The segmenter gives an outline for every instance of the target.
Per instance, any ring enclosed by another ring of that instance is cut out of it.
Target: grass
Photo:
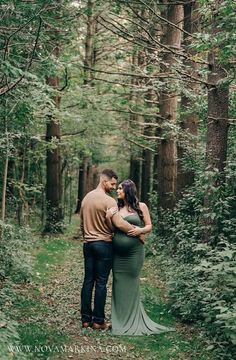
[[[39,238],[33,253],[35,261],[33,281],[19,288],[11,310],[11,315],[19,324],[20,343],[25,346],[29,346],[32,351],[24,353],[25,359],[31,358],[36,359],[48,359],[52,360],[59,359],[101,359],[105,360],[121,358],[125,359],[172,360],[210,360],[210,357],[202,340],[198,333],[183,326],[177,322],[165,300],[163,284],[157,279],[154,273],[152,259],[146,260],[141,279],[141,285],[142,301],[145,309],[150,318],[160,324],[177,328],[177,332],[156,335],[131,337],[121,336],[112,336],[110,332],[80,329],[79,299],[83,276],[83,267],[82,244],[72,239],[75,227],[75,222],[71,229],[64,236]],[[66,345],[71,346],[78,346],[82,349],[97,348],[96,352],[89,350],[80,355],[71,353],[57,353],[51,349]],[[101,349],[109,348],[116,349],[123,346],[127,351],[118,353],[114,350],[110,352],[103,351],[99,353]],[[32,350],[36,346],[43,346],[43,351],[36,352]],[[107,301],[109,310],[111,298],[109,293]]]
[[[143,337],[128,337],[124,340],[131,343],[142,351],[147,359],[166,360],[174,359],[179,360],[189,359],[194,360],[206,360],[210,358],[203,346],[203,342],[195,335],[190,337],[177,331],[173,333],[154,335]],[[175,319],[168,312],[165,304],[154,305],[146,301],[144,304],[147,313],[152,320],[163,325],[170,326],[175,326]],[[162,315],[159,315],[161,311]]]
[[[181,332],[177,325],[177,331],[169,333],[147,336],[141,336],[131,337],[121,336],[122,342],[130,344],[137,350],[141,351],[145,358],[151,360],[189,360],[187,359],[196,360],[207,360],[211,359],[202,340],[197,333],[189,334],[185,331]],[[142,299],[143,304],[148,315],[152,320],[165,326],[174,327],[176,326],[176,319],[171,313],[170,308],[162,299],[162,295],[160,289],[151,285],[152,280],[150,277],[150,268],[148,268],[149,278],[148,282],[146,281],[141,285]]]
[[[66,241],[62,239],[46,237],[40,249],[41,250],[36,253],[35,274],[34,281],[37,281],[40,277],[40,281],[46,284],[51,276],[56,270],[61,263],[63,263],[64,257],[64,253],[69,249],[74,246],[74,243]]]
[[[52,349],[58,347],[63,346],[69,339],[66,333],[62,333],[59,331],[46,325],[45,323],[28,323],[24,324],[20,324],[19,331],[21,339],[21,344],[30,348],[31,350],[31,355],[35,359],[39,358],[40,359],[48,359],[52,354]],[[43,351],[37,351],[37,347]],[[52,344],[53,342],[53,348]]]
[[[39,238],[37,244],[41,243],[34,250],[35,263],[31,285],[24,286],[17,292],[13,303],[15,320],[19,322],[18,330],[20,337],[20,342],[25,352],[25,358],[33,357],[35,359],[47,359],[53,354],[50,346],[53,342],[54,347],[63,345],[70,340],[66,331],[61,331],[51,325],[48,319],[51,315],[51,307],[46,305],[42,298],[49,282],[58,271],[58,269],[63,262],[67,251],[76,245],[72,242],[65,241],[63,238],[44,237],[46,238]],[[36,346],[43,346],[42,351],[34,351]],[[31,349],[32,353],[27,351],[27,347]]]

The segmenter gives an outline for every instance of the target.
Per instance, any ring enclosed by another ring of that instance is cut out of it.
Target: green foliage
[[[235,328],[236,310],[236,295],[235,286],[236,268],[235,263],[236,253],[235,236],[236,232],[235,209],[236,198],[235,171],[235,161],[228,163],[226,171],[226,182],[215,185],[217,180],[221,180],[217,170],[206,170],[205,174],[200,173],[193,187],[186,192],[174,211],[167,211],[159,218],[157,224],[158,241],[155,246],[155,253],[161,253],[162,263],[166,270],[169,289],[169,296],[173,311],[186,322],[197,323],[210,335],[210,347],[214,352],[217,359],[233,359],[236,348]],[[206,226],[210,226],[210,240],[205,244],[203,235]],[[207,210],[204,206],[204,197],[206,192],[209,193],[211,208]],[[210,225],[205,223],[204,219],[211,219]]]
[[[219,1],[219,2],[204,0],[200,0],[201,6],[199,7],[199,11],[202,16],[202,20],[208,28],[209,32],[205,33],[201,32],[201,33],[196,34],[196,41],[193,41],[191,46],[195,48],[198,52],[203,52],[210,49],[215,49],[217,54],[218,60],[219,62],[229,69],[232,68],[231,65],[235,58],[235,29],[234,25],[236,18],[236,5],[234,1],[229,0]],[[215,28],[211,34],[211,29],[212,23]],[[229,73],[229,78],[233,75]]]
[[[12,355],[10,347],[13,342],[16,346],[20,344],[19,339],[20,341],[19,335],[17,331],[17,327],[18,327],[16,322],[11,320],[1,311],[0,312],[0,342],[1,356],[1,360],[8,360],[12,359]],[[18,354],[14,354],[14,359],[18,360],[25,359],[25,355],[19,353]]]
[[[32,264],[31,257],[29,254],[29,252],[32,247],[32,235],[31,230],[27,227],[20,227],[9,224],[1,224],[1,229],[2,233],[1,236],[0,259],[0,281],[4,281],[5,279],[9,279],[16,283],[19,283],[28,281],[31,275],[31,270]]]
[[[215,348],[217,358],[226,359],[234,359],[233,355],[235,350],[235,323],[236,311],[235,276],[236,272],[235,261],[236,249],[235,245],[229,245],[221,242],[222,251],[218,248],[212,249],[207,245],[196,244],[194,250],[196,254],[195,261],[196,265],[189,263],[183,263],[176,255],[168,264],[171,270],[168,271],[169,285],[169,296],[173,311],[185,321],[199,324],[207,331],[210,336],[212,348]]]
[[[52,0],[47,2],[40,0],[22,2],[2,0],[0,7],[2,11],[0,49],[2,90],[20,79],[19,83],[0,98],[1,136],[0,143],[0,167],[2,171],[8,158],[7,199],[6,217],[26,223],[41,214],[41,222],[45,221],[46,150],[59,148],[62,159],[62,181],[64,185],[64,203],[62,212],[66,213],[68,197],[72,208],[77,190],[78,169],[84,158],[89,158],[92,164],[111,166],[125,177],[128,171],[130,152],[141,159],[141,150],[131,142],[157,149],[157,138],[145,138],[141,124],[146,121],[158,123],[162,129],[162,141],[174,135],[185,151],[184,169],[196,172],[196,185],[186,193],[173,212],[169,212],[153,221],[160,238],[158,242],[154,233],[148,237],[146,251],[147,255],[162,253],[167,268],[172,308],[184,321],[201,323],[205,326],[222,352],[219,356],[230,358],[235,341],[233,333],[235,318],[235,295],[233,284],[235,269],[233,262],[235,258],[236,211],[235,158],[235,129],[231,128],[228,147],[228,165],[225,180],[215,169],[203,171],[207,112],[207,92],[205,87],[196,92],[191,90],[191,78],[184,76],[192,73],[191,65],[182,60],[186,57],[197,61],[199,66],[194,75],[199,81],[199,85],[206,82],[208,71],[206,60],[209,49],[215,53],[217,63],[223,65],[227,73],[223,85],[227,86],[235,81],[235,0],[214,1],[200,0],[201,31],[190,37],[190,50],[185,46],[180,52],[184,57],[177,57],[170,70],[170,81],[163,81],[161,63],[163,47],[158,45],[164,27],[162,22],[150,11],[147,17],[144,3],[125,1],[95,1],[93,8],[88,8],[86,1]],[[0,281],[4,282],[2,305],[12,297],[7,282],[26,282],[30,275],[30,260],[27,256],[30,245],[31,233],[27,227],[20,228],[7,224],[2,227],[3,234],[0,249]],[[178,119],[180,123],[189,114],[199,114],[200,126],[198,139],[183,133],[181,127],[165,119],[158,118],[159,94],[163,91],[176,91],[189,99],[188,108],[180,109]],[[88,77],[84,68],[84,47],[88,14],[99,20],[95,25],[97,31],[92,38],[92,67],[99,71],[91,73],[92,83],[84,83]],[[50,144],[44,140],[46,127],[51,118],[59,122],[61,129],[61,140],[53,138]],[[230,118],[236,119],[236,99],[233,87],[230,91]],[[156,2],[146,2],[156,14],[165,12],[166,6]],[[48,86],[47,81],[48,76],[59,77],[60,83],[57,89]],[[210,233],[209,244],[203,243],[206,226]],[[207,193],[212,207],[208,210],[203,204]],[[55,95],[60,97],[60,109],[54,106]],[[153,104],[147,101],[150,90],[154,93]],[[100,22],[103,16],[106,20],[103,27]],[[4,180],[0,177],[0,192]],[[66,195],[70,187],[72,195]],[[226,356],[226,344],[230,350]],[[153,205],[158,200],[153,196]],[[60,223],[59,229],[66,223]],[[199,139],[200,146],[195,145]]]
[[[18,322],[12,320],[10,314],[6,315],[7,311],[4,311],[11,305],[14,298],[15,297],[14,288],[18,284],[24,283],[29,281],[32,275],[32,260],[29,252],[33,245],[33,238],[30,229],[26,227],[22,228],[9,224],[5,224],[1,223],[0,258],[0,285],[1,289],[0,296],[0,306],[3,311],[0,311],[0,339],[1,359],[7,360],[11,358],[11,352],[9,347],[13,342],[15,345],[19,344]],[[16,354],[16,359],[23,359],[24,355],[20,354]]]

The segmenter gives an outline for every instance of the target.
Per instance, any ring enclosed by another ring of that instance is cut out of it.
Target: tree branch
[[[125,138],[125,140],[134,144],[139,147],[146,149],[154,153],[156,153],[154,152],[156,151],[151,148],[142,144],[140,144],[133,140],[128,138]]]
[[[175,28],[186,34],[190,37],[193,38],[197,38],[194,35],[185,30],[173,23],[167,19],[156,13],[148,4],[141,0],[139,0],[140,3],[148,8],[152,13],[154,15],[161,20]],[[168,5],[177,5],[177,4],[168,3],[170,4]],[[180,4],[178,5],[183,5],[185,3],[183,2]]]
[[[32,65],[33,59],[38,42],[39,37],[42,24],[42,20],[40,16],[39,17],[39,24],[38,28],[34,45],[29,62],[27,63],[24,71],[28,71],[31,65]],[[5,86],[0,89],[0,96],[7,93],[8,92],[13,89],[16,85],[22,81],[25,76],[25,74],[23,74],[19,79],[15,81],[16,82],[10,85]]]
[[[138,112],[134,111],[131,109],[127,110],[111,109],[101,109],[101,108],[98,110],[112,112],[117,112],[130,114],[139,115],[145,117],[153,117],[161,119],[165,120],[163,119],[166,119],[161,116],[162,115],[156,114],[151,114]]]
[[[73,133],[65,133],[61,135],[61,137],[70,136],[75,136],[83,133],[87,131],[87,128],[84,129]]]
[[[143,48],[144,46],[145,45],[134,40],[132,40],[128,38],[127,39],[127,35],[129,38],[130,36],[131,35],[127,34],[123,31],[121,32],[125,33],[126,36],[125,38],[125,36],[121,34],[116,32],[110,28],[105,25],[105,24],[100,22],[97,20],[98,23],[103,26],[108,30],[112,32],[114,34],[121,37],[130,42],[134,44],[136,44],[142,47]],[[146,44],[145,47],[146,48],[153,51],[154,49],[155,51],[155,48],[147,46]],[[101,18],[102,20],[108,22],[102,18]],[[113,24],[111,25],[115,27],[115,25]]]
[[[83,66],[83,68],[96,72],[108,74],[113,75],[132,76],[130,77],[147,78],[147,79],[154,78],[158,78],[162,75],[161,74],[153,75],[144,75],[140,74],[128,73],[122,72],[124,73],[118,72],[114,72],[102,70],[95,69],[87,66]]]
[[[62,91],[67,87],[68,83],[68,71],[66,67],[65,70],[65,84],[64,85],[61,89],[57,90],[61,92]]]

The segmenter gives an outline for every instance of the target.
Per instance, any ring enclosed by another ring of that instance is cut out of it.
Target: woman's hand
[[[139,237],[140,241],[144,244],[145,244],[145,234],[141,234]]]
[[[144,229],[136,226],[134,226],[132,230],[128,230],[130,231],[126,234],[130,236],[135,236],[139,237],[140,240],[144,245],[145,241],[145,234],[142,232],[143,230]]]
[[[137,236],[139,237],[142,233],[142,228],[140,227],[134,226],[133,229],[129,230],[127,234],[129,236]]]
[[[118,212],[118,207],[112,207],[108,209],[107,208],[106,214],[106,218],[112,218],[113,215]]]

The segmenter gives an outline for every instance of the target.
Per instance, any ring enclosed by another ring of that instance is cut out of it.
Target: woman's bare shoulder
[[[139,202],[139,205],[141,210],[145,210],[148,209],[147,205],[145,203],[141,202]]]

